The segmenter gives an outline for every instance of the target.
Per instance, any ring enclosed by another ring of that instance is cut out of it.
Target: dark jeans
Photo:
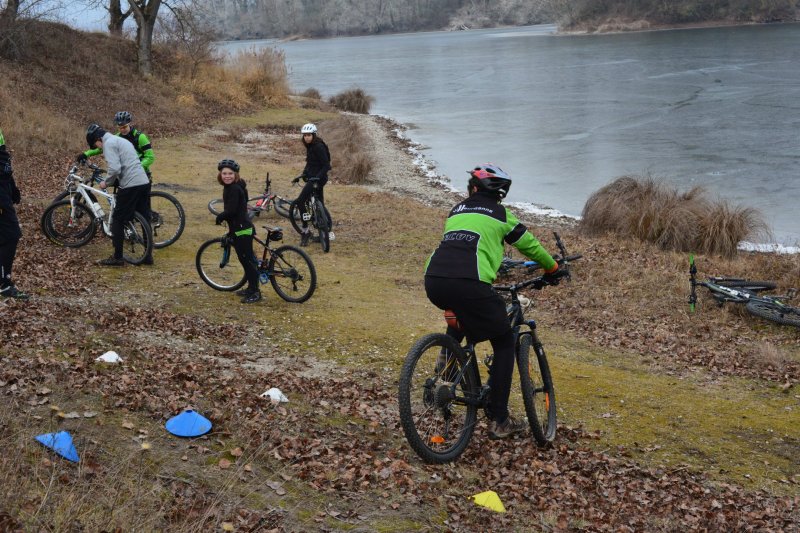
[[[301,216],[306,213],[306,204],[313,192],[315,183],[310,180],[308,180],[296,200],[298,206],[298,210]],[[317,188],[316,195],[324,205],[324,185],[327,181],[327,178],[317,182]],[[308,226],[308,222],[303,219],[302,222],[302,227],[305,228]]]
[[[123,256],[124,225],[134,218],[134,213],[138,211],[145,219],[149,219],[148,199],[149,185],[141,185],[139,186],[119,189],[116,195],[116,203],[114,211],[111,230],[114,249],[114,257],[121,260]],[[152,256],[150,256],[144,259],[152,259]]]
[[[465,331],[460,331],[448,326],[447,334],[453,337],[460,343],[466,334],[471,342],[490,341],[494,355],[488,385],[490,386],[489,411],[490,417],[497,422],[504,422],[508,416],[508,402],[514,367],[515,353],[515,340],[506,311],[506,304],[489,284],[477,280],[442,278],[426,276],[425,281],[426,292],[430,301],[440,309],[453,311]]]
[[[254,292],[259,290],[259,275],[253,250],[253,234],[250,235],[232,236],[234,248],[237,254],[238,259],[243,266],[248,284],[247,288],[248,292]]]

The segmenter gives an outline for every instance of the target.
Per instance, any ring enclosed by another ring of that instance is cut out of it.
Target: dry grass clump
[[[331,152],[332,166],[336,176],[341,182],[351,184],[364,184],[374,165],[374,160],[371,154],[364,150],[368,144],[366,137],[358,122],[350,117],[342,116],[325,123],[324,128],[326,141]]]
[[[360,88],[353,88],[342,92],[330,98],[329,103],[342,111],[346,111],[363,114],[368,114],[370,110],[371,106],[375,99]]]
[[[715,254],[730,257],[736,254],[738,242],[767,232],[767,228],[759,212],[752,208],[731,205],[723,200],[712,201],[706,195],[706,191],[699,186],[682,193],[650,177],[623,176],[600,189],[590,196],[584,207],[580,227],[586,234],[595,235],[606,231],[654,243],[661,249]]]
[[[251,99],[258,100],[274,105],[287,103],[289,91],[287,77],[287,70],[284,51],[272,48],[264,48],[259,50],[240,51],[233,58],[231,62],[227,64],[227,68],[234,74],[234,79]]]
[[[315,88],[311,87],[300,93],[300,97],[301,96],[314,99],[319,100],[321,99],[321,95],[319,91]]]

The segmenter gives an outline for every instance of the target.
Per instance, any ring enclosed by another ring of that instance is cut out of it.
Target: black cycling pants
[[[449,326],[446,333],[461,342],[466,334],[471,342],[480,342],[488,339],[492,346],[494,355],[488,385],[490,386],[489,411],[490,417],[497,422],[503,422],[508,416],[508,402],[514,367],[515,353],[515,339],[506,311],[506,304],[489,284],[476,280],[432,277],[426,275],[425,282],[426,292],[430,301],[439,308],[445,310],[452,310],[463,327],[463,332]]]
[[[306,204],[311,196],[314,189],[314,182],[308,180],[296,200],[298,206],[298,210],[301,216],[306,213]],[[317,196],[324,205],[324,185],[327,180],[320,180],[317,185]],[[302,221],[302,227],[305,228],[308,226],[308,222],[304,218]]]
[[[254,292],[259,290],[259,274],[256,263],[256,259],[253,252],[253,243],[254,237],[252,233],[249,235],[233,236],[233,245],[239,261],[244,269],[248,285],[247,286],[248,292]]]
[[[6,286],[11,283],[11,272],[17,249],[18,239],[11,240],[8,240],[1,244],[0,245],[0,286]]]
[[[149,219],[148,199],[149,185],[142,185],[127,188],[119,189],[116,195],[116,204],[114,209],[111,230],[114,249],[114,257],[121,260],[123,256],[124,229],[124,225],[134,218],[134,213],[138,211],[145,219]],[[152,259],[151,255],[148,259]]]

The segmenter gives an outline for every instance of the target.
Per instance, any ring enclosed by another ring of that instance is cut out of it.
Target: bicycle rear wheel
[[[530,333],[523,333],[519,338],[517,348],[517,364],[520,377],[520,385],[527,418],[535,441],[540,446],[545,446],[555,439],[557,425],[556,403],[552,378],[547,360],[541,344],[537,342],[534,348],[534,357],[530,357],[533,338]]]
[[[728,278],[716,278],[714,282],[725,287],[746,289],[753,292],[758,292],[775,289],[778,285],[772,281],[751,280]]]
[[[131,264],[136,265],[142,264],[146,257],[152,257],[153,243],[153,239],[152,230],[145,216],[138,212],[134,212],[134,217],[123,226],[124,237],[123,244],[123,259]]]
[[[473,433],[477,418],[477,399],[479,391],[477,372],[474,363],[468,365],[465,353],[452,337],[444,334],[434,333],[425,336],[417,341],[407,354],[400,376],[398,397],[401,423],[406,438],[412,448],[425,462],[438,464],[453,461],[463,453]]]
[[[74,208],[68,198],[51,204],[44,212],[40,220],[40,227],[47,238],[54,243],[63,246],[76,248],[85,245],[95,236],[97,224],[92,213],[83,203],[75,202]]]
[[[153,248],[160,249],[170,245],[178,240],[185,228],[185,213],[181,204],[173,195],[162,191],[154,191],[150,193],[151,211],[151,216],[150,220],[153,233]]]
[[[286,245],[273,250],[267,267],[272,285],[277,294],[286,301],[294,303],[302,303],[309,299],[314,293],[316,286],[316,273],[315,268],[308,254],[302,250],[293,246]]]
[[[800,328],[800,308],[798,308],[782,304],[757,300],[752,300],[746,304],[747,311],[756,316],[783,325],[794,326]]]
[[[244,270],[236,255],[235,251],[226,237],[219,237],[205,242],[200,247],[196,255],[196,269],[202,280],[213,289],[221,291],[236,291],[247,282]]]

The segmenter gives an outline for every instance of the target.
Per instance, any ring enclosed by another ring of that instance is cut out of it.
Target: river
[[[547,206],[570,215],[579,215],[589,194],[620,175],[647,173],[683,189],[701,184],[716,196],[760,210],[774,233],[761,239],[789,245],[800,244],[800,218],[795,214],[800,194],[800,23],[595,35],[555,35],[553,26],[390,35],[287,42],[255,41],[223,44],[224,49],[270,45],[284,49],[293,89],[299,92],[313,86],[326,97],[357,85],[376,98],[372,111],[409,125],[409,137],[422,145],[422,153],[435,163],[437,172],[451,178],[455,187],[463,188],[468,167],[488,160],[503,167],[515,179],[509,200]]]

